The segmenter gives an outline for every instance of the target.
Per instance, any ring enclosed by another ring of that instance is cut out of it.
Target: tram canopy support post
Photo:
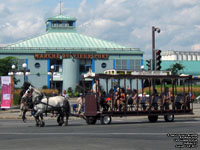
[[[172,93],[173,99],[172,97],[173,103],[172,107],[174,111],[175,109],[175,96],[174,89],[175,79],[172,79]]]
[[[139,89],[138,86],[138,77],[136,81],[137,87],[137,113],[138,111],[139,106],[139,102],[138,89]]]
[[[163,95],[163,87],[162,86],[163,86],[162,82],[163,84],[163,79],[160,79],[160,84],[161,82],[160,86],[161,85],[161,90],[160,94],[161,100],[161,111],[165,110],[164,109],[163,103],[164,105],[163,100],[164,96]]]
[[[132,91],[132,79],[130,79],[130,88]]]
[[[192,96],[194,96],[193,95],[192,82],[192,75],[189,80],[190,80],[191,90],[191,96]],[[192,103],[192,111],[193,109],[193,98],[191,97]]]
[[[151,79],[149,77],[148,81],[149,85],[149,111],[151,111],[152,101],[151,87]]]
[[[124,78],[124,89],[126,92],[126,78]]]
[[[106,92],[108,95],[108,77],[106,80]]]
[[[183,88],[184,100],[184,113],[186,110],[186,100],[185,87],[185,79],[183,79]]]

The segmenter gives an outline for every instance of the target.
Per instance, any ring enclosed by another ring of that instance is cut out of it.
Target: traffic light
[[[161,50],[156,50],[156,70],[161,70]]]
[[[151,70],[151,59],[147,60],[146,59],[148,70]]]

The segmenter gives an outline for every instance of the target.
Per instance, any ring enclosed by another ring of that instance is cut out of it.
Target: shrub
[[[74,92],[73,96],[76,97],[80,96],[79,95],[79,92]]]
[[[82,87],[79,85],[77,85],[75,89],[75,92],[82,93],[83,93],[83,87]]]
[[[41,88],[44,89],[48,89],[48,87],[49,86],[45,85]]]
[[[67,91],[69,93],[73,93],[73,91],[72,87],[69,87]]]

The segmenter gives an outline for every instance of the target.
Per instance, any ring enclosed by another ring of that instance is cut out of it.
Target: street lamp
[[[16,71],[15,68],[16,70],[16,66],[13,64],[11,67],[11,69],[8,73],[9,76],[14,76]]]
[[[144,66],[142,64],[141,68],[141,71],[144,71]]]
[[[19,76],[23,75],[24,77],[24,83],[26,80],[26,76],[30,75],[30,69],[27,69],[27,64],[25,63],[23,63],[22,66],[23,69],[18,71],[16,70],[16,66],[14,65],[11,66],[11,70],[8,74],[9,76],[13,76],[14,79],[14,75],[19,75]]]
[[[23,71],[22,69],[22,73],[24,77],[24,83],[26,80],[26,76],[30,75],[30,71],[31,70],[27,69],[27,65],[28,64],[24,63],[22,65]],[[21,74],[21,73],[20,72],[20,74]]]
[[[49,88],[53,88],[53,77],[55,70],[55,68],[53,64],[52,66],[51,64],[50,69],[48,73],[48,75],[51,75],[51,87]]]
[[[160,33],[160,28],[157,27],[157,28],[153,26],[152,29],[152,70],[155,70],[155,31],[157,31],[157,33]]]

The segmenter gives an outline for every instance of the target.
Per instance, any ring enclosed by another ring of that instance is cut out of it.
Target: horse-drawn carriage
[[[82,99],[84,99],[83,110],[82,114],[75,114],[71,113],[70,109],[70,105],[67,98],[61,96],[57,96],[48,98],[44,96],[41,92],[32,86],[28,88],[23,96],[24,100],[25,99],[31,98],[34,105],[35,117],[37,127],[38,126],[44,126],[43,113],[47,111],[58,111],[58,116],[57,121],[59,125],[67,125],[68,121],[68,118],[70,115],[80,117],[86,120],[86,124],[95,124],[97,120],[100,120],[101,124],[111,124],[112,117],[135,116],[147,116],[150,122],[155,122],[158,120],[158,116],[164,116],[165,121],[170,122],[174,121],[174,116],[176,115],[193,114],[192,84],[192,77],[184,75],[185,76],[170,75],[169,72],[144,72],[146,71],[138,72],[123,71],[117,72],[112,70],[101,74],[96,74],[92,73],[84,76],[82,81],[84,88]],[[84,84],[87,78],[93,79],[95,87],[92,91],[86,91],[86,88]],[[102,87],[107,87],[104,91]],[[177,87],[178,83],[182,83]],[[64,122],[64,117],[66,119]],[[177,90],[179,87],[179,91]]]

